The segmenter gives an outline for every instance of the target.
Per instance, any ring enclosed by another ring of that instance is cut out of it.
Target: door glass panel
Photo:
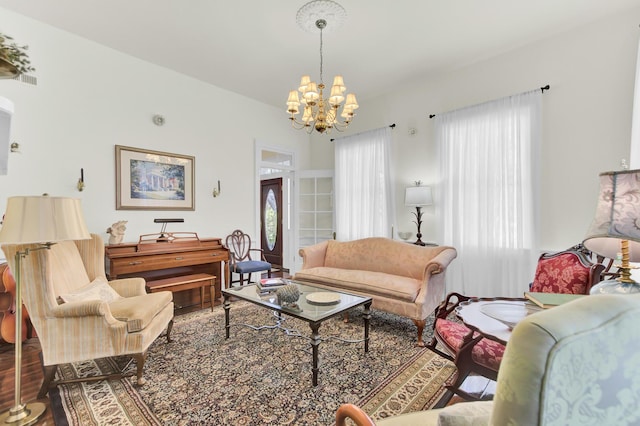
[[[264,226],[266,238],[267,243],[269,250],[273,250],[275,246],[276,242],[277,230],[277,209],[278,209],[276,197],[274,191],[270,188],[266,197],[264,216]]]

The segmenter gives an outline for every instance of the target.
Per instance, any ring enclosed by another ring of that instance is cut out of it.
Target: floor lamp
[[[415,181],[416,186],[406,188],[405,197],[405,206],[410,207],[416,207],[416,212],[412,212],[416,219],[414,222],[417,226],[417,240],[413,243],[417,245],[425,246],[425,243],[421,240],[422,234],[421,235],[422,213],[421,208],[433,204],[433,201],[431,187],[425,186],[420,186],[422,181]]]
[[[640,284],[631,279],[631,271],[630,262],[640,262],[640,170],[624,170],[613,172],[605,172],[600,174],[600,191],[594,219],[583,243],[586,248],[595,253],[604,257],[619,260],[618,269],[620,276],[615,279],[601,281],[592,287],[589,294],[628,294],[640,292]]]
[[[38,402],[22,403],[21,398],[22,326],[22,259],[29,255],[32,251],[47,249],[57,241],[86,239],[90,238],[78,199],[46,196],[28,196],[24,197],[12,197],[8,199],[2,227],[0,231],[0,243],[7,244],[33,244],[16,252],[14,266],[12,270],[16,284],[16,322],[15,329],[16,333],[15,354],[15,393],[14,406],[4,412],[0,413],[0,425],[7,424],[14,426],[30,425],[35,423],[44,412],[46,408],[45,404]]]

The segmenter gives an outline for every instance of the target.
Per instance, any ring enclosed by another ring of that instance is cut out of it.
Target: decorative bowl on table
[[[480,311],[484,314],[504,324],[511,329],[527,316],[543,309],[535,305],[527,303],[518,304],[499,302],[490,302],[480,306]]]
[[[398,231],[397,233],[400,238],[405,241],[406,241],[412,236],[412,232]]]

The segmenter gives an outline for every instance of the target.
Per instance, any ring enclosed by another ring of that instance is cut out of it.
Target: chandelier
[[[344,20],[346,13],[341,5],[329,0],[315,0],[305,5],[298,11],[297,18],[298,24],[304,29],[312,29],[310,22],[320,31],[320,80],[319,84],[311,80],[309,75],[302,76],[298,90],[290,90],[287,102],[287,111],[293,127],[297,129],[304,129],[310,134],[314,129],[320,133],[329,132],[334,128],[338,131],[342,131],[349,125],[353,118],[355,110],[359,107],[355,95],[351,93],[345,95],[346,89],[342,75],[335,75],[328,99],[325,100],[323,76],[323,30],[328,27],[326,17],[330,16],[339,22]],[[299,112],[302,106],[302,117],[298,119]]]

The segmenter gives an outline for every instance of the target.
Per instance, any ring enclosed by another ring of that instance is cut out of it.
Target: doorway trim
[[[296,152],[264,143],[255,139],[255,176],[254,195],[255,217],[255,235],[259,235],[261,223],[260,222],[261,215],[259,210],[261,205],[260,197],[261,181],[263,179],[282,177],[283,181],[283,207],[285,207],[283,214],[283,268],[291,270],[295,261],[296,252],[295,248],[297,221],[294,186],[297,166],[296,161]],[[262,160],[265,153],[276,153],[290,158],[290,164],[284,164]],[[273,172],[267,174],[263,173],[263,169],[272,169]]]

